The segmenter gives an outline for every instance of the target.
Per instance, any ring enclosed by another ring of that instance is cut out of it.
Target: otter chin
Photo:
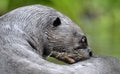
[[[91,56],[92,58],[92,52],[89,52],[89,54],[85,54],[85,52],[80,50],[83,50],[81,49],[77,50],[73,50],[73,52],[72,53],[62,52],[56,51],[52,51],[50,54],[50,56],[65,62],[69,64],[72,64],[77,62],[86,60],[90,58]]]

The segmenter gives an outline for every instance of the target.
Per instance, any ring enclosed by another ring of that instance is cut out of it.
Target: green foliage
[[[7,8],[8,2],[7,0],[0,0],[0,15],[6,12]]]
[[[8,10],[10,10],[14,9],[18,7],[29,5],[36,4],[42,4],[47,5],[52,4],[51,0],[8,0],[9,2],[8,6]]]
[[[66,65],[68,64],[64,62],[51,57],[47,57],[46,59],[50,62],[51,62],[62,65]]]
[[[36,4],[41,4],[45,5],[50,6],[58,10],[69,17],[76,23],[81,27],[86,34],[88,38],[89,43],[95,54],[111,56],[118,57],[120,57],[120,28],[119,30],[120,24],[120,17],[119,19],[120,13],[120,0],[3,0],[1,1],[0,2],[0,11],[8,11],[16,8],[19,7],[27,5]]]

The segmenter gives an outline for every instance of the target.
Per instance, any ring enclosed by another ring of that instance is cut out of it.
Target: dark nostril
[[[94,56],[93,55],[92,51],[90,51],[89,54],[90,57]]]

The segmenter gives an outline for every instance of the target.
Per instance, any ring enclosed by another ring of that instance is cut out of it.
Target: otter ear
[[[57,17],[53,22],[53,26],[56,27],[60,25],[61,23],[61,21],[59,17]]]

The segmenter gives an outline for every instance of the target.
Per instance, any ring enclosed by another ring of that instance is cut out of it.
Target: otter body
[[[31,6],[28,6],[19,8],[8,13],[0,17],[0,74],[36,74],[43,73],[41,70],[41,65],[45,64],[45,62],[48,62],[43,59],[43,58],[49,55],[54,51],[61,53],[65,53],[69,55],[66,57],[68,57],[72,58],[73,62],[66,61],[69,63],[74,63],[79,61],[82,59],[84,59],[89,58],[92,54],[92,53],[88,46],[87,42],[86,37],[79,27],[68,18],[59,12],[52,8],[40,5],[35,5]],[[81,54],[82,56],[82,58],[79,56],[78,58],[76,54]],[[67,59],[61,59],[64,61]],[[74,53],[72,52],[75,51]]]

